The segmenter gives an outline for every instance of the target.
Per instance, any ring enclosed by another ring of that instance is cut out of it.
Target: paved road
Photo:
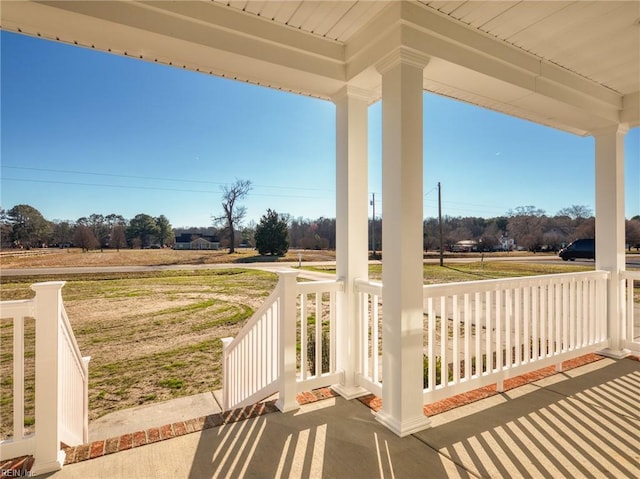
[[[265,270],[274,272],[280,270],[299,266],[297,262],[240,263],[167,265],[151,266],[111,266],[77,267],[22,268],[0,268],[0,276],[22,276],[55,275],[93,273],[122,273],[185,270],[202,270],[240,268]],[[548,264],[578,264],[593,265],[593,260],[581,260],[565,263],[558,256],[542,255],[535,256],[486,257],[486,261],[503,261],[534,262]],[[475,256],[459,258],[445,258],[445,264],[477,262],[480,258]],[[628,269],[640,268],[640,255],[628,255],[626,264]],[[333,266],[336,262],[326,261],[320,262],[303,262],[303,266]],[[438,258],[430,258],[424,261],[430,264],[439,263]],[[307,277],[313,273],[307,272],[300,272],[303,276]]]
[[[273,272],[298,266],[298,262],[286,262],[268,263],[244,263],[200,264],[194,265],[190,264],[176,265],[142,266],[103,266],[81,267],[57,267],[35,268],[0,268],[0,276],[25,276],[79,274],[102,273],[125,273],[170,271],[181,270],[210,270],[236,268],[265,270]],[[336,262],[304,262],[303,266],[315,266],[334,265]]]

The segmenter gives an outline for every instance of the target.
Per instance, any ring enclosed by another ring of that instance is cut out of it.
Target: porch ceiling
[[[387,54],[401,46],[432,59],[424,70],[424,89],[581,135],[622,123],[631,127],[640,125],[640,1],[410,1],[244,1],[171,1],[127,2],[44,1],[2,2],[0,28],[47,38],[326,99],[330,98],[347,85],[361,89],[373,101],[380,98],[380,76],[374,67]]]

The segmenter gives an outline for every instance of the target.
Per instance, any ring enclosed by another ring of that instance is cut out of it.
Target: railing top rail
[[[629,279],[640,280],[640,270],[626,270],[621,272],[621,274],[622,278]]]
[[[35,316],[35,299],[29,299],[27,300],[12,300],[0,302],[0,318],[12,318],[18,316]]]
[[[330,292],[342,291],[344,288],[344,281],[336,279],[331,280],[309,281],[301,282],[297,283],[297,287],[298,293]]]
[[[370,294],[381,295],[382,293],[383,283],[379,281],[375,281],[366,279],[355,279],[355,286],[357,291]]]
[[[593,271],[555,274],[505,278],[481,280],[474,281],[424,285],[423,290],[424,294],[428,296],[435,296],[448,293],[453,290],[457,294],[469,292],[479,292],[490,291],[507,288],[527,286],[533,284],[541,285],[554,283],[561,279],[606,279],[610,276],[608,271]]]

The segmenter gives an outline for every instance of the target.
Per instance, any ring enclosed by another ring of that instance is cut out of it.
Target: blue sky
[[[129,219],[137,214],[166,215],[174,227],[211,225],[211,217],[221,214],[221,186],[239,179],[249,179],[254,187],[245,201],[247,220],[258,221],[268,208],[299,218],[335,217],[335,109],[332,103],[155,64],[15,34],[1,32],[1,206],[7,209],[17,204],[31,204],[48,219],[73,220],[92,214],[120,214]],[[594,139],[583,138],[427,93],[424,97],[424,217],[437,216],[437,182],[442,182],[444,215],[497,217],[518,206],[533,205],[552,215],[562,208],[579,204],[594,209]],[[626,135],[626,217],[640,214],[640,128],[635,128]],[[369,191],[376,194],[376,215],[381,214],[381,102],[369,109]]]

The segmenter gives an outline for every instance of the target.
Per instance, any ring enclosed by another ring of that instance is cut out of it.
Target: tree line
[[[96,214],[79,218],[75,221],[68,220],[52,221],[48,220],[35,208],[29,205],[19,204],[8,210],[0,209],[0,232],[2,247],[27,248],[55,246],[56,247],[68,247],[72,245],[87,250],[99,248],[142,248],[157,245],[161,247],[172,245],[174,240],[174,232],[169,220],[163,215],[156,217],[142,213],[128,220],[121,215],[115,214],[104,215]]]
[[[129,220],[118,214],[95,214],[72,221],[50,221],[44,218],[38,210],[28,205],[18,205],[8,210],[0,209],[0,232],[3,247],[30,247],[75,245],[84,249],[103,248],[136,248],[172,246],[176,235],[186,232],[194,235],[205,234],[219,237],[221,246],[228,248],[242,246],[260,249],[259,241],[274,241],[274,233],[279,235],[279,243],[262,249],[268,253],[270,249],[277,255],[289,247],[297,249],[335,249],[336,233],[336,219],[323,217],[313,219],[291,216],[268,210],[259,223],[241,224],[242,217],[233,221],[233,239],[227,225],[174,229],[164,214],[157,217],[141,213]],[[444,216],[442,221],[443,243],[445,250],[453,251],[457,242],[474,241],[479,251],[491,251],[505,249],[504,245],[532,251],[555,251],[577,238],[595,238],[595,219],[588,208],[576,205],[562,209],[554,217],[533,206],[518,207],[501,216],[492,218]],[[440,226],[437,218],[425,218],[423,226],[425,250],[438,250],[440,242]],[[369,219],[369,249],[380,251],[382,247],[382,218]],[[626,241],[629,247],[640,248],[640,215],[626,221]]]

